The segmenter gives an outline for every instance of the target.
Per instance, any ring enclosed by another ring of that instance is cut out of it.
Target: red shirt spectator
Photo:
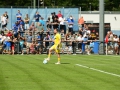
[[[57,15],[59,17],[57,18],[62,17],[61,11],[59,11]]]
[[[5,35],[11,37],[13,35],[10,31]]]

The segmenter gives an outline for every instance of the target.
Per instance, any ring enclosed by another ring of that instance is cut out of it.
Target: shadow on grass
[[[63,64],[71,64],[69,63],[60,63]]]

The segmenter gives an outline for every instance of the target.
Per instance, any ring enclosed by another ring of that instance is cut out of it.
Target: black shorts
[[[73,33],[73,28],[69,28],[69,32]]]
[[[65,25],[60,25],[60,30],[64,30],[65,29]]]
[[[82,49],[82,43],[78,43],[78,49]]]
[[[5,25],[2,25],[2,28],[6,27],[6,23]]]
[[[49,24],[48,23],[47,28],[51,28],[50,29],[53,27],[51,26],[53,25]]]

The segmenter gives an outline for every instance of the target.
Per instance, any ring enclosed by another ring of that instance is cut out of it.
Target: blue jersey
[[[41,35],[37,36],[38,42],[40,45],[41,36],[39,36]]]
[[[33,17],[35,18],[35,22],[39,22],[39,18],[42,17],[38,14],[37,14]]]
[[[22,14],[20,13],[18,13],[15,15],[20,17],[17,17],[17,21],[20,21],[22,16]]]
[[[10,47],[11,46],[11,42],[7,41],[6,44],[7,47]]]
[[[38,21],[43,25],[46,23],[42,20]]]
[[[21,26],[14,24],[13,27],[14,32],[17,32],[19,27]]]

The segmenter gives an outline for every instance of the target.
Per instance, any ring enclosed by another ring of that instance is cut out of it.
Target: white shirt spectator
[[[65,20],[64,22],[65,19],[61,17],[59,17],[60,26],[61,25],[65,25]]]
[[[82,40],[83,40],[81,36],[78,36],[77,39],[77,41],[81,41],[79,42],[80,44]]]
[[[1,24],[4,25],[7,23],[7,20],[5,16],[1,16]]]

